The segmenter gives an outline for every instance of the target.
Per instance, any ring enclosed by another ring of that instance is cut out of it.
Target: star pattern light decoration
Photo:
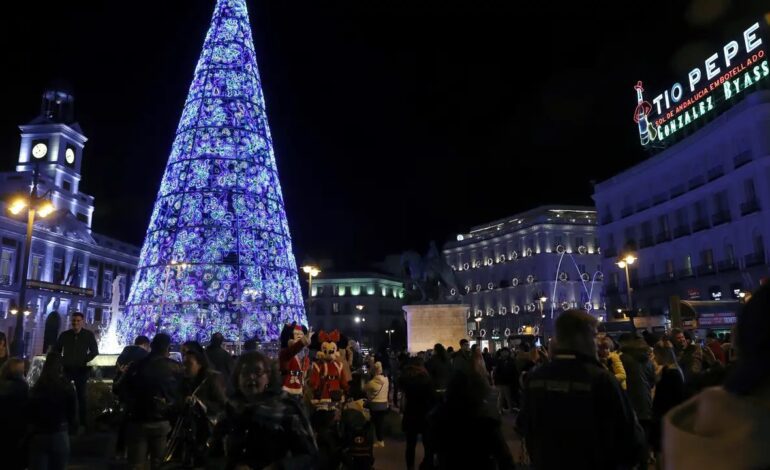
[[[166,332],[177,342],[206,339],[214,332],[222,332],[230,342],[258,336],[262,340],[277,340],[283,323],[306,323],[304,308],[257,66],[246,0],[218,0],[176,133],[141,253],[138,270],[127,301],[126,313],[120,325],[119,334],[123,344],[130,344],[136,335]]]

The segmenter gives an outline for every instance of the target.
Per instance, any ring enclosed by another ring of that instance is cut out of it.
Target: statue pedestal
[[[406,314],[408,352],[411,354],[432,349],[437,342],[447,348],[451,346],[455,350],[459,350],[459,341],[463,338],[467,339],[467,316],[468,306],[460,304],[427,304],[423,305],[407,305],[402,307]]]

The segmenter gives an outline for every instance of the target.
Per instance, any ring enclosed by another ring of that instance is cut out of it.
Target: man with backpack
[[[127,435],[128,463],[131,468],[144,468],[149,452],[152,469],[159,468],[165,456],[167,436],[171,430],[170,419],[170,410],[181,401],[180,386],[183,375],[181,365],[169,358],[171,338],[165,334],[158,334],[152,339],[150,352],[146,357],[132,364],[116,386],[116,391],[126,404],[128,420]]]

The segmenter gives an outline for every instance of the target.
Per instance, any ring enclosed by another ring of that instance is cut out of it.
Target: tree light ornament
[[[207,340],[213,332],[221,332],[228,341],[243,340],[257,336],[263,340],[277,340],[283,323],[307,323],[276,164],[245,0],[218,0],[182,113],[140,256],[138,270],[127,301],[127,309],[118,331],[123,344],[130,344],[138,334],[169,333],[176,344],[188,340]],[[206,311],[205,322],[198,314]]]

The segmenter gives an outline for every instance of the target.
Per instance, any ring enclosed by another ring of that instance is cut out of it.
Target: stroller
[[[347,470],[369,470],[373,468],[374,460],[373,450],[374,432],[369,413],[364,407],[363,400],[348,401],[342,410],[340,422],[340,432],[343,444],[342,457],[343,468]]]

